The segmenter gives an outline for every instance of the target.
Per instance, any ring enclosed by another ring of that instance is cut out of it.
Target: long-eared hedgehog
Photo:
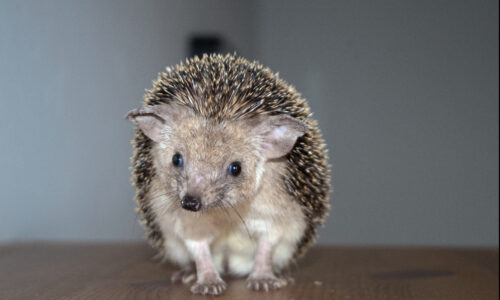
[[[319,227],[327,216],[329,209],[330,175],[324,140],[306,102],[296,90],[260,64],[232,55],[212,55],[191,58],[160,74],[144,97],[143,106],[128,113],[126,117],[137,124],[133,141],[132,180],[136,190],[136,198],[149,241],[162,257],[179,265],[182,269],[171,277],[173,281],[194,282],[190,291],[202,294],[220,294],[227,288],[219,274],[248,275],[247,286],[255,290],[277,289],[289,283],[281,273],[292,262],[304,254],[314,241]]]

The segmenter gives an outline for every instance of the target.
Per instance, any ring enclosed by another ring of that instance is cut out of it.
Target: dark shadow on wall
[[[237,52],[236,48],[224,38],[216,34],[211,35],[193,34],[188,40],[188,56],[191,57],[196,56],[200,57],[204,54],[219,53],[225,54],[226,53],[232,53]]]

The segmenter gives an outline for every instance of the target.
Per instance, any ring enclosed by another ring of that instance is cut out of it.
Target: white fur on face
[[[262,158],[256,165],[255,172],[255,179],[256,177],[255,184],[255,191],[257,191],[260,186],[261,180],[265,170],[264,167],[265,162]]]

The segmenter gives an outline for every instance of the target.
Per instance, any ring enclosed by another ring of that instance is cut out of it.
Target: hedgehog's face
[[[266,160],[282,157],[291,150],[297,138],[305,132],[305,127],[302,122],[288,116],[264,116],[248,120],[215,122],[193,114],[191,110],[179,105],[164,104],[133,111],[127,116],[133,118],[145,134],[154,141],[155,169],[162,180],[170,199],[179,202],[184,209],[195,211],[231,206],[242,201],[251,201],[259,186]]]

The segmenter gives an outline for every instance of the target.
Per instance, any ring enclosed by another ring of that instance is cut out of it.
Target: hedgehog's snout
[[[201,202],[199,198],[190,195],[186,195],[182,198],[181,202],[181,206],[185,209],[191,211],[199,211],[201,207]]]

